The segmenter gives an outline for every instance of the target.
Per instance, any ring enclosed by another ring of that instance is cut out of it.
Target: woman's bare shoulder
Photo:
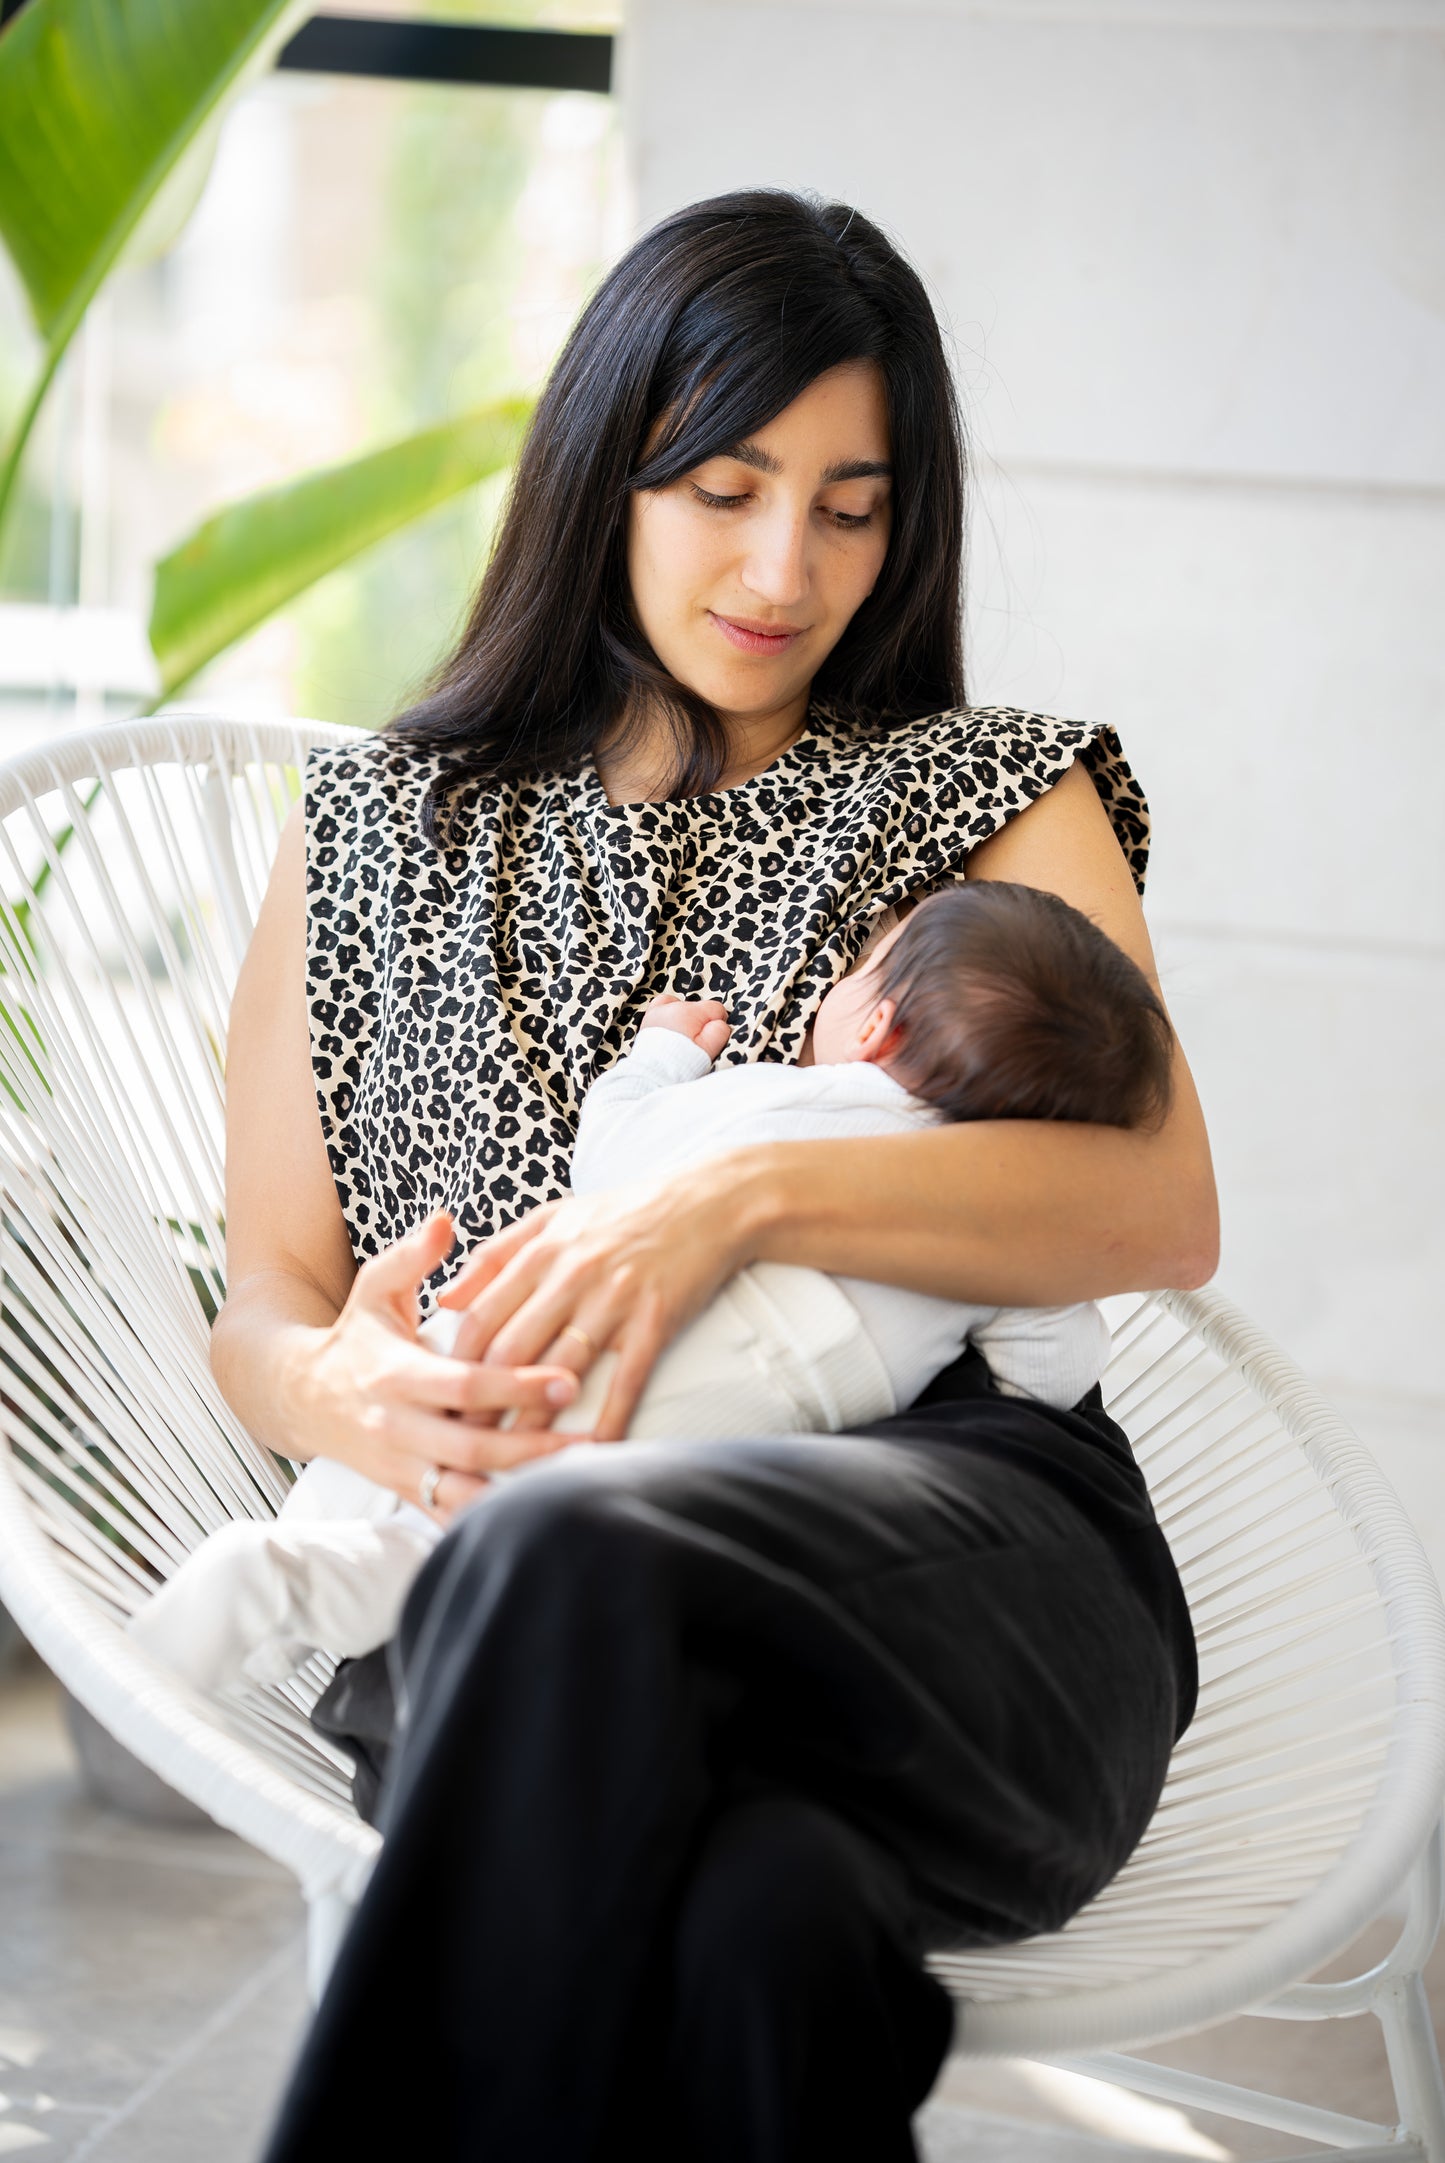
[[[282,957],[289,934],[299,953],[304,951],[306,860],[306,820],[304,804],[296,803],[284,822],[264,895],[237,986],[238,996],[246,977]]]
[[[1151,976],[1154,962],[1133,867],[1092,773],[1081,760],[1073,764],[1056,785],[974,851],[968,862],[968,877],[1016,882],[1053,892],[1090,917]]]

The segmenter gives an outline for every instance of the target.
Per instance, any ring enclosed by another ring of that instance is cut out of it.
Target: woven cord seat
[[[218,1821],[294,1871],[311,1911],[312,1986],[318,1989],[378,1845],[349,1804],[348,1768],[307,1723],[331,1665],[320,1656],[287,1684],[205,1700],[146,1659],[120,1626],[194,1545],[229,1518],[273,1514],[291,1470],[249,1438],[223,1401],[208,1369],[208,1324],[224,1294],[223,1071],[229,997],[307,748],[347,732],[308,723],[249,726],[208,718],[168,717],[68,736],[0,766],[0,1422],[0,1596],[55,1674],[121,1742]],[[1150,2093],[1327,2143],[1349,2157],[1445,2157],[1445,2096],[1419,1974],[1441,1920],[1439,1817],[1445,1782],[1445,1610],[1417,1537],[1365,1450],[1294,1366],[1218,1295],[1169,1293],[1138,1301],[1116,1329],[1104,1396],[1131,1436],[1180,1566],[1200,1637],[1201,1699],[1146,1837],[1120,1876],[1061,1932],[994,1951],[936,1955],[932,1964],[959,1999],[962,2052],[1047,2058]],[[1245,2011],[1317,2019],[1369,2010],[1383,2020],[1400,2115],[1395,2126],[1371,2124],[1116,2055]],[[1396,1952],[1376,1970],[1343,1984],[1303,1984],[1409,1884],[1414,1888]]]

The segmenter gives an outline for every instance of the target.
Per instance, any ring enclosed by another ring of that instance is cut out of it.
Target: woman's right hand
[[[358,1270],[344,1305],[331,1327],[306,1331],[291,1341],[284,1387],[297,1431],[306,1435],[309,1453],[335,1458],[410,1501],[421,1502],[421,1480],[434,1465],[443,1472],[435,1488],[433,1514],[446,1521],[485,1490],[488,1473],[564,1447],[575,1437],[550,1432],[545,1423],[578,1393],[577,1376],[565,1366],[504,1367],[439,1355],[418,1339],[419,1285],[452,1251],[452,1219],[439,1211]],[[514,1407],[537,1424],[512,1432],[489,1423]]]

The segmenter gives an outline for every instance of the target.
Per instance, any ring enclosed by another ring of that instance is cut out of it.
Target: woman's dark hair
[[[467,781],[575,769],[644,691],[675,729],[678,757],[673,794],[699,794],[717,783],[729,751],[714,709],[667,674],[633,618],[626,569],[626,507],[632,491],[663,487],[763,428],[824,372],[846,362],[875,361],[885,382],[893,472],[893,521],[884,570],[815,680],[817,698],[846,722],[885,721],[941,711],[965,701],[960,621],[964,499],[964,449],[952,382],[935,315],[919,277],[879,229],[854,209],[778,191],[743,191],[696,204],[661,221],[613,267],[575,325],[535,409],[493,552],[461,640],[419,703],[392,725],[412,742],[453,756],[426,797],[424,831],[438,841],[438,799]]]
[[[1166,1113],[1171,1095],[1172,1030],[1160,1000],[1137,965],[1088,918],[1053,894],[1016,884],[980,880],[945,889],[919,905],[877,964],[879,997],[893,999],[901,1047],[888,1069],[913,1094],[934,1105],[948,1120],[1045,1119],[1131,1127],[1153,1125]]]

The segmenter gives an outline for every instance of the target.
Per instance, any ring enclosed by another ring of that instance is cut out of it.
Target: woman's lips
[[[777,655],[784,651],[802,635],[801,628],[771,629],[744,619],[731,619],[709,610],[710,617],[730,643],[746,652],[761,655]]]

